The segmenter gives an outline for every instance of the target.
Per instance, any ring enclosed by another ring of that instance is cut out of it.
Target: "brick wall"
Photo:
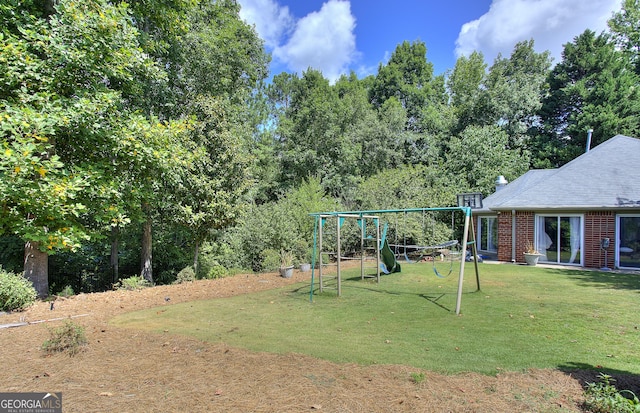
[[[611,211],[593,211],[584,213],[584,267],[599,268],[604,267],[604,253],[600,248],[600,243],[603,238],[610,238],[610,246],[607,252],[607,265],[612,269],[614,265],[615,243],[615,213]],[[524,262],[523,252],[525,251],[528,242],[534,242],[535,214],[529,211],[515,211],[516,225],[516,240],[515,257],[512,257],[512,212],[503,210],[498,216],[498,261],[511,261],[515,258],[516,262]]]
[[[497,253],[499,261],[512,261],[511,252],[512,234],[511,229],[511,225],[512,214],[509,212],[501,212],[498,216],[498,242]]]
[[[603,238],[610,238],[610,246],[607,252],[607,266],[612,269],[615,264],[615,213],[611,211],[591,211],[584,214],[585,227],[584,230],[584,267],[602,268],[605,264],[604,259],[604,251],[600,249],[600,243]]]

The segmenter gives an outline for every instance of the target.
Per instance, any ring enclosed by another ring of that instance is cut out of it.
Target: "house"
[[[493,256],[501,261],[524,262],[523,254],[528,244],[532,244],[542,255],[540,262],[596,268],[619,268],[640,269],[640,139],[617,135],[557,169],[531,170],[507,185],[496,181],[496,192],[484,199],[482,208],[474,211],[474,218],[477,231],[478,248],[481,254]]]

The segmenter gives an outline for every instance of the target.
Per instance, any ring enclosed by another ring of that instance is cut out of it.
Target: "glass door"
[[[617,266],[624,268],[640,268],[640,215],[619,215],[617,218],[617,231],[618,235],[617,252]]]
[[[537,250],[543,255],[539,260],[548,262],[582,265],[582,216],[536,216],[536,238],[535,242]]]
[[[478,236],[479,242],[480,240],[479,250],[493,253],[497,252],[497,217],[494,216],[490,217],[480,217],[479,221]]]

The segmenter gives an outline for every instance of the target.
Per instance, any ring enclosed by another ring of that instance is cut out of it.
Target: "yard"
[[[59,320],[0,330],[4,373],[0,378],[2,391],[62,391],[65,411],[228,411],[247,412],[320,411],[331,412],[412,411],[490,412],[579,412],[584,381],[593,381],[600,370],[616,376],[619,385],[637,392],[640,383],[639,326],[636,314],[640,277],[634,275],[507,265],[481,264],[481,291],[476,293],[473,271],[467,268],[461,316],[454,315],[457,272],[444,279],[435,277],[428,263],[404,265],[402,273],[382,277],[381,284],[360,280],[356,269],[346,271],[341,298],[332,291],[314,295],[313,303],[309,302],[309,273],[296,273],[291,281],[272,274],[248,275],[133,291],[115,291],[56,300],[52,311],[48,303],[40,303],[25,312],[0,316],[0,325],[23,320],[32,322],[74,316],[73,321],[86,327],[89,344],[85,351],[73,357],[62,354],[46,356],[39,348],[48,336],[48,326],[61,324]]]

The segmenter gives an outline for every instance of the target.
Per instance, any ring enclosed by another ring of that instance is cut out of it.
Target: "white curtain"
[[[536,222],[536,236],[535,247],[541,255],[540,260],[544,261],[548,261],[547,254],[547,249],[552,245],[552,241],[548,234],[546,233],[545,228],[545,217],[539,215]]]
[[[580,226],[580,217],[570,217],[570,241],[571,255],[569,263],[574,263],[577,255],[580,249],[581,242],[580,235],[581,231]]]
[[[495,229],[496,219],[492,217],[488,218],[486,218],[486,229],[487,239],[486,244],[487,242],[486,249],[488,251],[496,251],[497,249],[494,238],[494,231]]]

